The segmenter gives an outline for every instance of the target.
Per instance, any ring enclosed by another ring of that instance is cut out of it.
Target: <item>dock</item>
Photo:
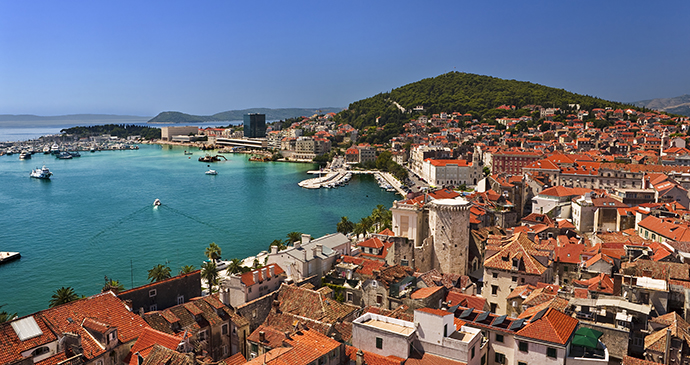
[[[0,252],[0,264],[2,264],[15,260],[19,259],[21,256],[19,252]]]
[[[373,174],[379,184],[383,188],[382,182],[383,182],[390,187],[386,190],[394,191],[403,196],[407,194],[402,188],[402,184],[394,177],[390,173],[373,170],[347,170],[341,169],[335,170],[325,169],[323,170],[313,170],[306,172],[310,174],[317,174],[320,176],[318,177],[305,180],[297,184],[301,187],[309,189],[318,189],[323,187],[327,188],[331,188],[346,184],[353,174]]]

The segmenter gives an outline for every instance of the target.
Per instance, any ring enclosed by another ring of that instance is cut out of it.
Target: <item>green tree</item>
[[[491,173],[491,171],[489,167],[488,166],[484,166],[482,170],[483,170],[483,173],[485,177],[490,175]]]
[[[117,280],[112,279],[108,279],[106,276],[104,287],[102,288],[102,292],[106,292],[111,290],[115,292],[116,294],[120,292],[120,291],[124,291],[125,289],[124,285]]]
[[[276,246],[278,247],[278,251],[281,251],[287,248],[286,242],[278,239],[274,239],[269,246],[269,251],[271,247]]]
[[[49,307],[52,308],[62,304],[68,303],[76,300],[80,298],[75,292],[72,287],[61,287],[55,291],[51,298],[52,298],[49,303]]]
[[[258,258],[255,258],[253,262],[252,270],[253,269],[257,269],[262,267],[262,266],[259,261]]]
[[[9,313],[3,310],[4,311],[0,311],[0,323],[2,323],[10,321],[18,317],[17,314],[18,313]],[[0,305],[0,309],[1,308],[5,305]]]
[[[293,231],[288,233],[286,243],[290,245],[297,241],[300,241],[301,239],[302,233]]]
[[[180,271],[179,274],[182,275],[190,273],[194,271],[195,271],[195,269],[194,265],[186,265],[182,266]]]
[[[349,220],[348,217],[344,216],[342,218],[341,216],[341,221],[337,223],[337,232],[341,233],[346,235],[347,234],[353,231],[354,227],[354,223]]]
[[[202,279],[206,280],[209,289],[209,293],[213,293],[213,287],[216,283],[218,279],[219,273],[216,265],[214,261],[205,261],[201,267],[201,275]]]
[[[204,255],[207,257],[211,260],[216,260],[221,258],[221,249],[218,245],[213,242],[209,244],[209,245],[205,250]]]
[[[161,281],[167,279],[171,277],[171,271],[170,267],[159,264],[148,270],[148,279],[152,282],[156,282]]]
[[[226,270],[228,274],[235,274],[243,272],[242,261],[236,258],[232,258],[234,259],[231,259],[228,266]]]

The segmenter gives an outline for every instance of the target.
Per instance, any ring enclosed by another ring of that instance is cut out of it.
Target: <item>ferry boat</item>
[[[30,176],[31,177],[39,179],[50,179],[50,176],[52,176],[52,174],[46,166],[43,166],[41,169],[37,168],[31,171]]]

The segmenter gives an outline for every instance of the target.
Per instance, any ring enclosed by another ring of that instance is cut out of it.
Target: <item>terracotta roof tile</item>
[[[531,322],[516,333],[518,336],[522,336],[532,338],[543,341],[557,343],[563,345],[567,343],[578,325],[578,320],[550,307],[543,316],[535,322]]]

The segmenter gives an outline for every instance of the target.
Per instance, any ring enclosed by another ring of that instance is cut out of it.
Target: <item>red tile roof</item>
[[[274,277],[283,274],[284,270],[277,264],[273,263],[274,264],[269,264],[261,268],[250,271],[242,274],[241,277],[242,283],[248,287],[257,284],[254,280],[254,273],[257,273],[257,276],[260,283],[268,279],[270,275],[270,268],[274,268]],[[264,276],[264,271],[266,273]]]
[[[556,343],[564,345],[568,342],[578,325],[578,320],[550,307],[543,316],[535,322],[531,322],[516,333],[518,336],[522,336],[548,342]]]
[[[443,289],[443,287],[441,286],[436,286],[432,287],[427,287],[418,289],[415,291],[410,295],[410,299],[420,299],[427,298],[437,292]]]
[[[135,355],[138,353],[145,359],[149,352],[156,344],[172,350],[176,350],[179,344],[183,340],[179,337],[164,333],[151,328],[145,328],[140,336],[124,359],[124,362],[133,365],[138,365],[138,359]]]

